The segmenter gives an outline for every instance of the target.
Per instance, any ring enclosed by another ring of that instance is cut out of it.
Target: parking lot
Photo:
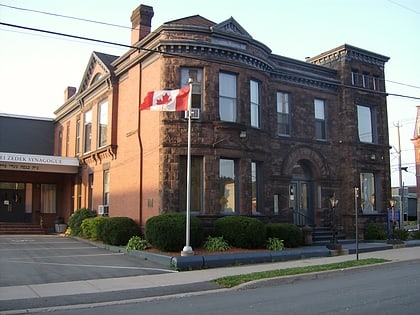
[[[36,284],[43,284],[61,282],[124,277],[174,272],[166,266],[140,258],[99,248],[91,244],[71,238],[54,235],[16,235],[0,235],[0,287]]]

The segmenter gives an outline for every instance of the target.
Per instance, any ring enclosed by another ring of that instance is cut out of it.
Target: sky
[[[273,53],[302,61],[343,44],[348,44],[390,57],[385,67],[387,93],[408,96],[404,97],[390,95],[387,97],[391,168],[392,186],[399,186],[399,173],[398,152],[401,152],[401,167],[407,167],[407,172],[402,171],[402,181],[405,186],[416,185],[414,148],[412,144],[417,108],[420,104],[420,65],[418,57],[420,52],[420,0],[266,0],[245,2],[236,0],[214,0],[210,1],[192,0],[175,1],[171,0],[82,0],[0,0],[0,22],[130,45],[130,17],[133,10],[141,4],[153,6],[152,32],[165,22],[198,14],[218,24],[232,17],[255,39],[269,47]],[[79,87],[92,51],[96,51],[120,56],[128,50],[118,46],[73,39],[0,25],[0,113],[42,117],[54,117],[54,111],[64,103],[64,91],[67,86]],[[89,22],[84,20],[108,23],[114,26]],[[398,142],[398,128],[400,135]]]

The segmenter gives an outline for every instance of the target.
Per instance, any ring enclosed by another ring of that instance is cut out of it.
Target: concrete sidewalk
[[[320,265],[356,259],[355,250],[355,243],[342,245],[350,254],[343,255],[293,260],[271,263],[257,264],[220,268],[216,268],[181,272],[164,274],[92,280],[30,285],[0,287],[0,306],[7,301],[31,299],[43,299],[51,297],[66,296],[85,294],[106,293],[122,291],[147,289],[149,297],[152,291],[155,296],[167,295],[164,292],[166,287],[183,287],[182,292],[189,292],[188,288],[194,287],[193,291],[216,289],[220,288],[211,281],[225,276],[244,274],[255,272],[289,268],[294,267]],[[383,258],[395,262],[420,259],[420,241],[411,241],[397,247],[383,243],[365,243],[359,244],[359,259],[372,258]],[[310,247],[305,250],[310,251]]]

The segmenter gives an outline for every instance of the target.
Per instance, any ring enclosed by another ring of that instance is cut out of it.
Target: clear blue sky
[[[215,0],[211,1],[189,0],[178,1],[164,0],[133,1],[97,0],[39,0],[35,1],[19,0],[0,0],[0,22],[38,28],[125,44],[130,44],[130,17],[133,10],[140,4],[152,5],[155,13],[152,22],[152,30],[167,21],[198,14],[217,23],[232,17],[255,39],[265,44],[276,54],[302,60],[346,43],[390,57],[390,61],[386,65],[387,92],[392,93],[420,97],[420,63],[418,58],[420,51],[420,0],[279,0],[254,2]],[[114,46],[64,38],[0,26],[0,113],[48,117],[54,117],[53,113],[63,102],[65,86],[79,87],[92,50],[121,56],[126,50]],[[403,180],[406,185],[415,185],[414,149],[410,140],[413,136],[416,106],[420,105],[420,100],[389,96],[388,105],[390,144],[398,148],[397,129],[395,125],[400,121],[402,167],[408,166],[408,173],[403,172]],[[120,25],[126,27],[112,27],[7,7],[8,6],[52,13]],[[393,186],[398,186],[398,156],[395,149],[391,149],[391,169]]]

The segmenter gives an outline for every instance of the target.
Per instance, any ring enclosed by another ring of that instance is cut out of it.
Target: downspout
[[[137,130],[139,145],[139,151],[140,149],[139,156],[140,161],[139,170],[139,180],[140,178],[139,187],[139,219],[140,227],[142,224],[142,201],[143,192],[142,194],[143,186],[143,149],[141,137],[141,112],[138,108],[138,125]],[[139,106],[141,102],[141,97],[142,75],[142,65],[140,60],[139,62],[139,79],[138,102],[137,106]]]

